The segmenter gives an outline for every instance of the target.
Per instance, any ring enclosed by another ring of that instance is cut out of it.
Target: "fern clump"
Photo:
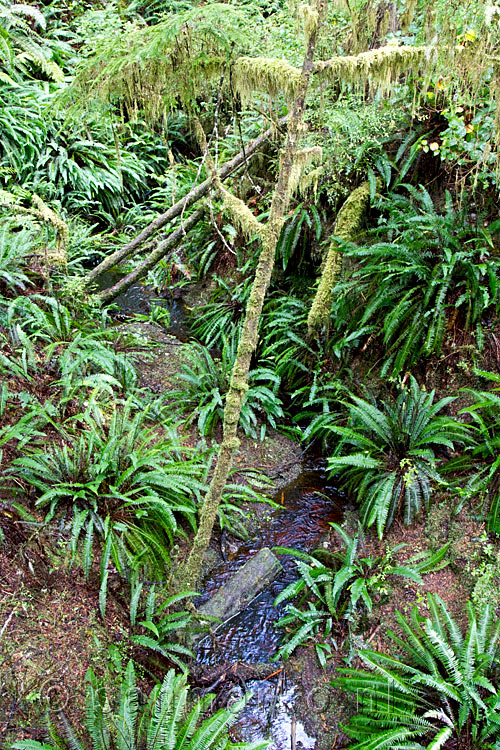
[[[454,207],[451,197],[447,192],[444,211],[438,210],[426,190],[408,187],[410,198],[393,194],[379,205],[387,210],[380,220],[373,244],[344,249],[344,255],[357,265],[350,281],[339,286],[336,304],[341,305],[343,299],[356,297],[357,307],[347,331],[372,325],[379,334],[384,351],[382,375],[389,374],[394,377],[422,358],[440,354],[447,336],[458,330],[475,337],[478,348],[482,348],[484,337],[483,321],[486,315],[496,314],[500,306],[499,287],[500,264],[491,250],[487,232],[479,233]]]
[[[369,671],[359,669],[341,669],[333,684],[356,694],[357,712],[344,730],[354,741],[349,750],[374,750],[404,748],[435,750],[446,747],[455,747],[461,750],[482,750],[497,747],[500,736],[500,699],[497,692],[500,625],[492,607],[487,604],[477,611],[469,601],[466,607],[468,626],[465,634],[440,597],[428,595],[430,616],[424,619],[414,607],[409,621],[397,611],[396,618],[401,633],[388,632],[398,656],[365,649],[358,651],[358,656]]]
[[[30,281],[26,273],[27,260],[26,256],[33,247],[34,244],[32,232],[25,229],[17,233],[13,233],[8,226],[4,226],[0,231],[0,287],[9,292],[12,290],[23,290],[30,285]]]
[[[352,395],[349,405],[349,421],[346,427],[331,425],[330,430],[341,438],[334,457],[329,459],[328,466],[332,473],[340,475],[342,482],[360,504],[360,511],[363,524],[368,527],[375,524],[380,538],[402,509],[405,523],[409,525],[419,511],[430,504],[433,482],[443,483],[436,456],[438,450],[453,450],[455,444],[469,441],[469,429],[457,420],[439,413],[455,399],[447,397],[434,403],[435,392],[425,393],[412,376],[408,387],[401,386],[396,402],[382,402],[380,406]]]
[[[163,436],[147,425],[148,411],[133,413],[130,399],[122,409],[115,409],[108,425],[104,425],[102,412],[97,410],[100,420],[87,413],[80,416],[86,425],[77,439],[68,444],[50,443],[43,448],[33,448],[25,455],[14,460],[9,471],[35,495],[36,506],[46,510],[45,522],[64,519],[69,520],[70,549],[71,557],[80,559],[86,576],[90,577],[97,547],[100,553],[100,606],[103,616],[105,611],[109,568],[111,562],[122,577],[129,578],[131,571],[140,569],[162,576],[169,561],[169,553],[174,535],[182,532],[178,520],[184,517],[194,529],[196,522],[196,502],[203,488],[202,479],[204,464],[199,462],[190,450],[181,445],[171,424]]]
[[[388,595],[392,588],[391,580],[395,575],[410,579],[419,584],[424,583],[421,575],[444,567],[447,563],[444,559],[449,547],[449,542],[432,554],[420,553],[403,565],[396,563],[395,554],[407,545],[397,545],[380,556],[361,557],[364,541],[362,529],[352,538],[339,524],[331,523],[346,549],[332,553],[317,549],[313,555],[286,548],[275,548],[279,551],[292,554],[299,558],[296,564],[299,578],[284,589],[275,600],[275,605],[302,594],[299,605],[307,595],[307,610],[290,603],[287,607],[285,616],[278,621],[278,625],[287,627],[287,634],[275,658],[288,658],[296,648],[310,638],[320,635],[329,636],[336,622],[343,618],[356,627],[363,612],[371,612],[375,602]],[[331,649],[330,641],[337,647],[334,637],[325,643],[316,645],[316,652],[320,662],[324,667],[325,649],[329,654]]]
[[[176,379],[180,387],[170,393],[177,405],[184,411],[190,411],[189,421],[196,419],[200,435],[212,435],[216,426],[223,418],[225,394],[235,356],[239,331],[235,327],[231,340],[224,342],[220,360],[215,359],[207,348],[199,344],[194,343],[184,346],[185,361]],[[240,419],[240,426],[245,435],[263,439],[266,431],[266,422],[275,428],[278,420],[284,417],[281,400],[278,394],[280,378],[271,367],[261,366],[250,371],[248,383]],[[259,419],[263,422],[258,433]]]
[[[31,740],[17,742],[12,746],[16,750],[101,750],[143,748],[150,750],[228,750],[232,748],[260,750],[268,743],[232,743],[228,732],[246,702],[245,698],[210,715],[209,708],[215,695],[209,694],[191,704],[186,675],[176,675],[172,669],[168,671],[161,685],[156,685],[145,702],[140,701],[134,665],[131,660],[122,672],[121,680],[114,695],[110,695],[102,680],[89,668],[86,679],[86,728],[91,741],[87,742],[79,738],[77,732],[69,723],[64,714],[61,714],[62,730],[53,721],[49,721],[48,742],[44,743]]]
[[[497,373],[475,370],[477,376],[497,385],[489,390],[464,389],[464,393],[474,401],[462,411],[471,421],[477,431],[475,442],[461,455],[450,461],[446,468],[461,479],[466,476],[466,481],[461,491],[466,496],[474,498],[484,498],[487,514],[486,523],[488,531],[496,535],[500,534],[500,401],[499,385],[500,378]]]

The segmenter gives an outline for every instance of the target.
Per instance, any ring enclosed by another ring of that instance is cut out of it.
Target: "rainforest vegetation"
[[[24,750],[195,750],[315,748],[470,750],[500,749],[500,119],[500,6],[484,0],[97,0],[44,0],[23,4],[0,1],[0,747]]]

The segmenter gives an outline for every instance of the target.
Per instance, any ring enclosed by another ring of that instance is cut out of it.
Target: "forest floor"
[[[79,566],[69,566],[68,540],[63,530],[49,533],[43,524],[43,516],[34,511],[31,520],[24,519],[11,503],[9,494],[4,488],[0,502],[0,526],[6,541],[0,548],[0,747],[9,747],[11,742],[26,739],[42,741],[45,735],[45,713],[49,703],[62,709],[73,726],[83,727],[85,699],[85,674],[90,666],[100,674],[108,660],[110,647],[116,647],[125,655],[131,654],[141,662],[148,662],[141,647],[130,648],[130,628],[127,595],[118,575],[111,573],[105,620],[99,612],[99,571],[96,564],[92,570],[88,582]],[[296,443],[275,431],[270,431],[263,443],[244,437],[235,464],[257,468],[269,478],[269,488],[272,493],[296,478],[301,469],[302,450]],[[165,392],[172,383],[173,375],[179,371],[181,358],[179,342],[158,326],[140,322],[121,326],[140,335],[144,342],[145,358],[138,357],[136,364],[142,386],[156,393]],[[186,430],[184,440],[188,443],[196,442],[196,428]],[[187,548],[189,540],[180,538],[178,547],[179,555]],[[215,561],[220,559],[219,543],[214,543]],[[255,515],[249,507],[249,517],[255,519]],[[6,450],[3,456],[13,458]],[[135,353],[140,355],[140,345]]]
[[[84,714],[84,677],[89,665],[100,672],[112,645],[126,654],[130,629],[126,595],[118,577],[112,577],[105,622],[99,613],[99,574],[95,569],[87,582],[78,566],[68,567],[67,543],[58,534],[48,535],[41,518],[26,522],[6,500],[0,505],[0,524],[6,540],[0,551],[0,744],[7,747],[13,739],[43,739],[45,697],[61,707],[74,725],[81,726]],[[380,597],[353,641],[348,642],[345,623],[340,622],[335,636],[338,646],[323,668],[317,662],[313,639],[299,649],[286,664],[287,675],[300,687],[296,711],[310,735],[317,737],[316,750],[330,750],[345,743],[341,726],[350,713],[350,703],[329,685],[338,667],[357,665],[352,656],[353,646],[391,649],[386,634],[387,627],[398,628],[393,615],[397,609],[407,615],[415,604],[425,614],[427,593],[438,593],[459,621],[464,617],[464,603],[483,578],[495,575],[488,567],[493,560],[485,542],[484,525],[475,519],[478,510],[464,506],[458,515],[451,499],[444,494],[436,497],[430,513],[408,529],[396,521],[383,543],[371,532],[366,535],[363,553],[376,556],[401,543],[408,545],[397,554],[400,562],[423,549],[434,549],[451,540],[447,567],[425,576],[424,587],[405,579],[389,579],[385,596]],[[142,386],[160,394],[170,387],[183,359],[179,341],[156,325],[145,323],[124,324],[144,339],[144,358],[140,358],[140,345],[134,355]],[[300,446],[277,432],[270,431],[263,442],[244,438],[235,463],[260,469],[271,479],[274,492],[298,478],[304,454]],[[429,371],[429,386],[453,388],[474,384],[471,365],[457,352]],[[338,550],[339,540],[332,529],[325,544],[330,551]],[[484,368],[495,367],[499,352],[493,347]],[[187,429],[185,441],[196,441],[195,428]],[[218,550],[220,536],[216,535],[214,549]],[[136,655],[142,662],[145,656],[137,651]],[[255,514],[253,524],[260,522]]]

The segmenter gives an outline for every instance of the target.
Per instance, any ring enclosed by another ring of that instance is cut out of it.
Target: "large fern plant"
[[[474,335],[480,348],[484,340],[483,318],[496,312],[499,306],[498,283],[500,269],[498,258],[491,251],[492,243],[486,232],[480,233],[466,218],[464,214],[456,211],[449,193],[442,210],[435,206],[428,192],[423,187],[419,190],[408,186],[410,197],[393,194],[379,203],[383,214],[373,235],[374,242],[358,247],[352,246],[344,250],[344,255],[357,265],[349,281],[340,283],[337,289],[334,314],[336,319],[347,303],[354,307],[345,334],[349,336],[353,331],[378,332],[383,349],[383,373],[397,375],[420,358],[440,353],[447,334],[456,328]]]
[[[86,727],[90,741],[80,738],[63,715],[61,731],[52,720],[48,726],[48,742],[22,741],[13,745],[13,750],[165,750],[226,750],[235,747],[256,749],[265,747],[267,743],[232,743],[228,732],[243,707],[245,698],[228,707],[210,715],[207,711],[214,696],[210,694],[191,704],[185,675],[176,675],[172,669],[166,675],[162,683],[153,689],[145,703],[140,702],[134,667],[130,660],[115,696],[109,696],[91,668],[87,674],[86,709]]]
[[[497,373],[475,370],[476,374],[488,381],[497,385],[488,390],[464,389],[464,393],[474,401],[462,410],[471,420],[477,431],[476,441],[464,453],[448,462],[445,469],[456,476],[455,483],[461,486],[462,495],[476,499],[484,498],[485,503],[487,530],[500,535],[500,386],[500,377]]]
[[[344,729],[354,741],[350,750],[378,750],[385,749],[437,750],[441,748],[457,748],[461,750],[484,750],[497,747],[500,740],[500,697],[497,690],[498,680],[500,624],[492,607],[487,605],[477,612],[469,602],[466,608],[468,624],[465,634],[444,603],[438,596],[428,595],[429,618],[420,616],[415,606],[409,620],[398,612],[396,616],[401,635],[388,631],[394,646],[390,654],[365,649],[359,650],[358,655],[367,669],[341,669],[333,684],[356,694],[357,712]]]
[[[436,455],[438,450],[453,450],[455,444],[467,442],[469,435],[468,428],[457,420],[439,413],[454,399],[450,396],[434,403],[434,390],[426,394],[412,376],[408,387],[401,387],[395,402],[383,402],[379,405],[351,395],[349,423],[346,427],[331,425],[330,430],[341,437],[335,456],[329,459],[328,468],[335,474],[339,474],[345,487],[355,496],[360,505],[360,511],[363,524],[368,527],[375,524],[380,538],[402,508],[405,523],[409,524],[421,508],[429,506],[433,482],[442,482]]]
[[[87,578],[91,572],[97,547],[100,553],[100,609],[104,616],[110,563],[125,578],[138,567],[162,575],[169,560],[169,551],[174,535],[183,532],[178,519],[185,519],[195,529],[197,500],[203,488],[204,464],[188,449],[182,446],[172,425],[164,425],[163,436],[147,424],[148,410],[134,413],[130,400],[123,408],[115,410],[107,426],[88,415],[79,415],[87,424],[71,445],[54,443],[32,449],[29,453],[14,460],[9,471],[34,494],[36,506],[46,510],[45,523],[58,519],[67,530],[72,558],[79,554]]]
[[[169,393],[181,410],[190,412],[189,420],[197,419],[198,428],[201,435],[211,435],[217,425],[223,418],[225,396],[238,343],[237,336],[233,335],[232,339],[223,345],[220,359],[215,359],[207,348],[197,343],[192,343],[185,346],[183,350],[185,360],[181,367],[181,371],[175,378],[180,387]],[[240,422],[241,430],[248,436],[264,439],[267,421],[273,428],[284,415],[278,392],[280,378],[272,367],[261,366],[250,371],[248,380],[249,385],[241,411]]]

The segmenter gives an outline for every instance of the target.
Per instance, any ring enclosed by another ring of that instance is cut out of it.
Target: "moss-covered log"
[[[341,260],[338,250],[338,244],[335,238],[330,245],[325,262],[322,274],[308,317],[308,330],[310,335],[328,324],[333,292],[340,268]],[[334,234],[336,238],[346,241],[353,241],[360,230],[362,220],[370,200],[370,187],[368,181],[364,183],[353,191],[344,203],[339,212],[335,223]]]
[[[198,609],[199,614],[217,618],[222,624],[246,608],[254,598],[264,590],[279,574],[282,570],[281,564],[269,548],[264,548],[251,558],[215,593],[213,597]]]
[[[174,231],[169,235],[154,248],[144,260],[139,263],[136,267],[113,286],[100,292],[99,296],[102,302],[106,303],[110,301],[120,294],[124,292],[156,265],[156,263],[172,250],[183,240],[185,236],[203,217],[205,210],[202,208],[196,211],[189,217]]]

